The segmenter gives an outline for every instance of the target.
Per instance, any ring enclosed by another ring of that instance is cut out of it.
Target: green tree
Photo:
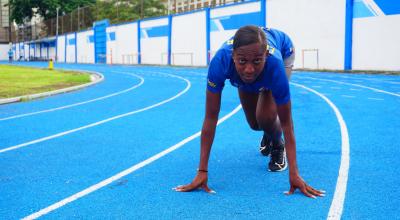
[[[166,11],[165,5],[159,0],[110,0],[106,1],[97,1],[96,4],[95,12],[94,12],[97,16],[97,20],[109,19],[111,23],[117,23],[136,20],[141,18],[154,17],[158,16],[165,15]]]
[[[76,8],[85,6],[96,3],[96,0],[10,0],[9,2],[11,13],[11,19],[15,21],[18,24],[22,24],[26,21],[29,21],[33,16],[38,15],[42,17],[46,20],[47,19],[56,17],[57,9],[58,7],[60,15],[64,13],[66,14],[76,9]]]

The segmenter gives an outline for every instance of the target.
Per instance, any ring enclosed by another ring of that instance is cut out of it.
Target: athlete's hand
[[[321,190],[317,190],[307,184],[298,174],[293,174],[295,175],[290,175],[290,190],[287,192],[285,192],[286,195],[290,195],[293,194],[296,189],[298,189],[306,196],[312,198],[316,198],[316,196],[322,197],[325,196],[325,191]]]
[[[207,184],[208,178],[207,174],[208,173],[199,171],[194,179],[190,184],[178,186],[175,188],[172,189],[178,192],[187,192],[192,191],[198,189],[203,189],[208,193],[216,193],[216,192],[210,189]]]

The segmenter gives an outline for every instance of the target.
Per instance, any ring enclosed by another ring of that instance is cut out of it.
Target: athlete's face
[[[246,83],[253,83],[262,72],[264,67],[267,54],[266,47],[259,43],[254,43],[248,45],[239,47],[233,51],[233,58],[235,65],[235,67],[242,81]]]

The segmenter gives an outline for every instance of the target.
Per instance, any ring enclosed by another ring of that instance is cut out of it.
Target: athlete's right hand
[[[192,191],[198,189],[203,189],[208,193],[216,193],[216,192],[210,189],[207,184],[208,178],[207,174],[208,173],[199,171],[194,179],[190,184],[177,186],[178,187],[172,189],[178,192],[187,192]]]

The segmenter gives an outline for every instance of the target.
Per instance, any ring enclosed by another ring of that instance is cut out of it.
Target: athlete
[[[210,193],[215,192],[207,186],[208,176],[208,162],[220,110],[221,96],[225,80],[228,79],[233,86],[238,88],[239,98],[248,123],[253,130],[260,130],[264,132],[260,147],[261,154],[271,157],[268,166],[268,170],[274,172],[287,169],[286,152],[288,161],[290,189],[286,194],[291,195],[297,188],[308,197],[324,196],[324,191],[315,189],[308,185],[301,177],[298,170],[296,158],[296,146],[291,111],[291,104],[288,80],[291,74],[295,56],[293,44],[288,36],[284,33],[275,29],[263,28],[251,25],[242,27],[236,32],[233,38],[229,40],[218,50],[209,67],[206,95],[206,111],[201,134],[201,144],[200,161],[197,174],[190,184],[176,187],[175,191],[185,192],[200,188]]]

